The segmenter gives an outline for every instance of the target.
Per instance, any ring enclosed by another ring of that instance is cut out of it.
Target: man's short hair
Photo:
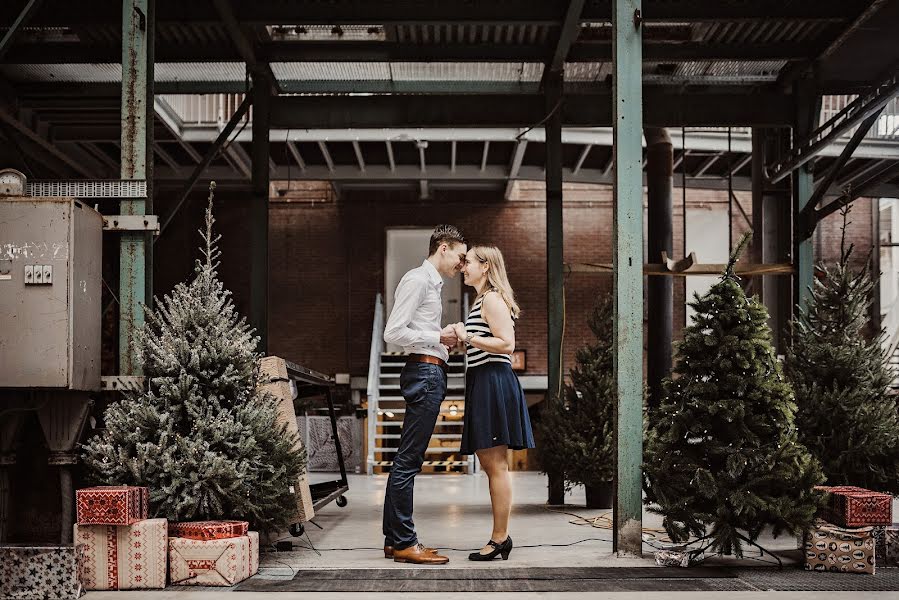
[[[443,224],[436,227],[431,235],[429,247],[429,256],[434,255],[441,244],[446,243],[449,245],[458,244],[456,243],[466,244],[466,241],[459,229],[452,225]]]

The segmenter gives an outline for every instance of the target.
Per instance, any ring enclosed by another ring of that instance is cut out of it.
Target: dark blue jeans
[[[395,456],[387,484],[383,517],[383,533],[385,537],[385,545],[390,545],[397,549],[404,549],[418,543],[413,520],[413,500],[414,478],[420,471],[430,439],[435,427],[441,405],[446,393],[447,381],[445,372],[440,366],[428,363],[408,362],[401,372],[400,385],[406,404],[406,408],[398,450]]]

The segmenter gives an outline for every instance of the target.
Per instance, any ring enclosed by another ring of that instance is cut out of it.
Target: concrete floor
[[[533,472],[513,472],[514,505],[510,528],[515,547],[505,567],[564,567],[654,566],[653,545],[667,541],[661,528],[661,517],[644,511],[644,559],[617,558],[612,552],[611,510],[585,510],[584,488],[576,488],[566,496],[567,507],[547,508],[547,484],[545,475]],[[292,575],[292,569],[403,568],[410,566],[383,559],[381,524],[386,475],[349,477],[348,505],[344,509],[331,504],[321,510],[314,520],[322,529],[307,523],[308,538],[296,539],[294,552],[273,552],[262,555],[260,576],[277,578]],[[449,564],[438,568],[490,568],[494,564],[466,560],[468,553],[482,547],[489,538],[492,526],[487,477],[482,474],[471,475],[420,475],[415,480],[415,524],[422,543],[438,548],[451,559]],[[787,550],[796,549],[795,538],[782,537],[777,540],[767,539],[762,543],[774,549]],[[595,526],[578,517],[589,519],[602,517]]]
[[[568,504],[562,509],[546,508],[546,477],[538,473],[518,472],[512,473],[515,499],[510,531],[516,545],[508,562],[478,563],[467,561],[467,553],[481,547],[490,535],[492,523],[486,475],[423,475],[416,478],[415,511],[416,528],[423,543],[437,547],[450,558],[450,564],[419,569],[479,569],[495,567],[607,567],[654,566],[653,545],[663,543],[660,517],[644,511],[644,559],[622,559],[612,555],[612,531],[605,526],[596,527],[580,518],[611,517],[610,511],[584,509],[584,489],[576,489],[566,497]],[[411,568],[382,558],[381,512],[387,476],[350,475],[347,507],[341,508],[332,503],[321,509],[314,520],[322,529],[307,523],[308,538],[294,539],[295,547],[291,552],[263,552],[258,579],[291,579],[296,569]],[[700,597],[734,600],[847,598],[847,592],[740,592],[482,593],[476,595],[521,600],[560,598],[567,600],[634,600],[685,600]],[[90,592],[86,600],[112,600],[131,598],[142,600],[198,600],[215,597],[229,589],[170,588],[164,591],[112,592]],[[800,559],[794,538],[765,536],[759,541],[789,562]],[[315,598],[342,600],[386,600],[397,595],[371,592],[347,593],[314,593]],[[406,597],[425,597],[431,600],[452,600],[473,595],[462,593],[408,593]],[[899,598],[899,592],[850,592],[854,600]],[[759,565],[758,559],[733,560],[716,558],[703,564]],[[235,600],[264,599],[266,592],[230,592],[228,597]],[[335,478],[332,474],[313,474],[313,482]],[[284,593],[280,596],[312,597],[310,593]]]

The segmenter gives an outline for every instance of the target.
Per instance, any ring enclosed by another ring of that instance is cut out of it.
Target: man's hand
[[[458,344],[458,337],[453,326],[454,325],[449,325],[440,331],[440,343],[449,349],[453,347]]]

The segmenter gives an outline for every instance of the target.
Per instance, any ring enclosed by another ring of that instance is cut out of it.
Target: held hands
[[[455,346],[460,342],[455,329],[455,325],[447,325],[440,333],[440,343],[449,349]]]

